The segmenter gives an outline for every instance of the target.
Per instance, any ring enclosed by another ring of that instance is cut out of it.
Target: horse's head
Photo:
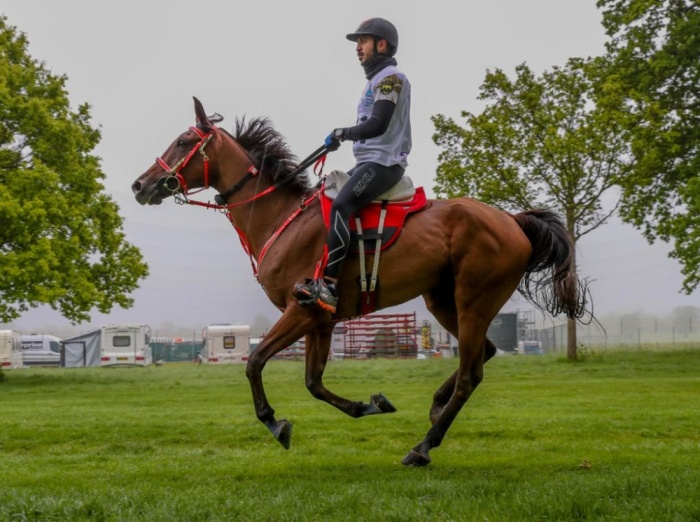
[[[219,193],[214,198],[218,206],[231,208],[259,198],[282,186],[296,195],[305,195],[309,188],[307,175],[287,146],[282,135],[275,130],[268,118],[256,118],[247,123],[242,119],[236,121],[235,133],[231,134],[215,125],[224,119],[219,115],[207,116],[201,103],[194,97],[196,125],[177,137],[148,170],[131,185],[136,199],[141,204],[159,204],[167,197],[181,193],[189,203],[200,204],[185,197],[194,189],[215,188]],[[247,183],[253,179],[258,179],[257,184]]]
[[[132,190],[137,201],[142,204],[159,204],[167,197],[179,193],[187,194],[189,190],[196,188],[207,188],[210,184],[210,159],[206,152],[206,148],[217,130],[215,124],[224,119],[219,115],[207,116],[200,101],[195,96],[194,100],[196,120],[196,125],[191,127],[175,139],[160,157],[156,158],[155,163],[132,184]]]

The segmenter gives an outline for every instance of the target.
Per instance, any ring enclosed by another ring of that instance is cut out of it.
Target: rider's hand
[[[336,150],[340,147],[340,143],[343,139],[343,129],[339,128],[334,130],[324,139],[324,144],[327,150],[332,151]]]

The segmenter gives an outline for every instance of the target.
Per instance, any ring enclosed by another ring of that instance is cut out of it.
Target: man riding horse
[[[382,393],[371,395],[368,403],[336,395],[322,380],[328,362],[333,329],[337,321],[355,316],[365,290],[352,282],[364,279],[363,268],[350,263],[340,272],[349,240],[349,217],[402,177],[411,143],[409,117],[410,84],[396,68],[393,57],[398,41],[395,28],[383,19],[366,20],[351,36],[369,80],[359,107],[357,126],[334,130],[317,152],[322,155],[345,139],[353,141],[357,164],[351,171],[351,182],[340,190],[333,206],[330,235],[326,227],[325,195],[307,181],[307,160],[297,164],[285,141],[266,118],[256,118],[246,125],[239,120],[232,134],[216,125],[223,117],[208,116],[201,102],[195,98],[195,125],[180,134],[131,186],[138,203],[157,205],[172,195],[185,202],[222,210],[236,230],[260,284],[282,315],[247,360],[246,375],[250,384],[256,416],[285,449],[291,446],[291,421],[278,419],[264,389],[263,370],[274,355],[305,336],[305,383],[310,394],[354,418],[397,411]],[[375,310],[392,307],[421,296],[431,314],[458,342],[458,366],[434,392],[429,412],[431,425],[425,436],[401,461],[408,466],[425,466],[431,462],[430,451],[441,444],[450,426],[484,377],[484,365],[496,352],[496,346],[486,337],[489,324],[516,289],[542,310],[574,319],[587,315],[587,282],[579,280],[575,268],[574,245],[562,219],[549,209],[530,209],[512,215],[467,197],[429,201],[421,211],[412,213],[378,265],[377,278],[382,280],[382,290],[376,298]],[[188,196],[209,187],[217,191],[214,204],[189,200]],[[314,272],[315,281],[295,285],[299,278]],[[326,260],[325,279],[320,278]],[[333,287],[338,280],[338,295]]]
[[[350,242],[349,218],[398,182],[403,177],[411,147],[410,102],[411,88],[408,79],[398,68],[394,56],[398,47],[398,32],[392,23],[382,18],[372,18],[362,22],[355,32],[347,35],[347,39],[356,43],[356,52],[368,80],[357,107],[357,122],[355,126],[333,130],[324,142],[329,151],[337,149],[343,140],[353,140],[353,153],[356,159],[356,165],[348,171],[350,179],[339,192],[332,205],[330,216],[330,226],[322,260],[325,264],[325,270],[321,277],[296,284],[292,293],[302,304],[315,305],[332,313],[336,312],[337,301],[336,286]]]

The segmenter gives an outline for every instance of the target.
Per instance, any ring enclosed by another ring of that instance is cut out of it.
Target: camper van
[[[6,370],[20,368],[23,366],[21,340],[21,335],[19,332],[12,330],[0,330],[0,368]]]
[[[32,334],[30,335],[22,335],[21,340],[23,363],[27,366],[59,366],[61,361],[61,339],[52,335]]]
[[[242,363],[247,361],[250,353],[250,326],[246,325],[220,324],[214,324],[204,328],[202,332],[203,341],[202,358],[203,362],[216,364],[227,363]]]
[[[113,324],[102,326],[100,343],[101,349],[101,366],[148,366],[152,361],[150,342],[150,327],[146,325],[134,324]]]

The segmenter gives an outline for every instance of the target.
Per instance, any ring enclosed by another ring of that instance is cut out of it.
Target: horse
[[[201,102],[194,97],[196,124],[179,135],[131,187],[138,204],[157,205],[171,195],[193,204],[224,209],[247,251],[260,285],[282,314],[249,357],[246,368],[256,415],[286,450],[291,446],[291,422],[277,417],[265,394],[262,373],[269,359],[305,335],[305,383],[310,394],[354,418],[397,411],[383,394],[371,395],[368,403],[350,400],[328,390],[323,381],[334,325],[357,315],[359,297],[357,255],[350,252],[337,285],[339,303],[335,314],[300,304],[291,292],[296,283],[315,274],[327,234],[320,208],[318,190],[268,118],[237,119],[232,133],[216,125],[224,118],[217,114],[208,117]],[[484,364],[498,351],[486,332],[492,320],[516,290],[544,311],[578,319],[586,312],[586,285],[575,273],[572,242],[561,219],[553,211],[537,209],[511,214],[466,197],[443,200],[429,200],[422,211],[409,215],[396,242],[382,254],[378,272],[381,285],[376,304],[378,311],[422,296],[429,312],[458,342],[458,367],[435,392],[429,414],[431,426],[423,439],[401,460],[405,466],[426,466],[432,461],[429,452],[440,445],[453,421],[482,380]],[[209,187],[217,190],[216,204],[193,201],[187,196]]]

